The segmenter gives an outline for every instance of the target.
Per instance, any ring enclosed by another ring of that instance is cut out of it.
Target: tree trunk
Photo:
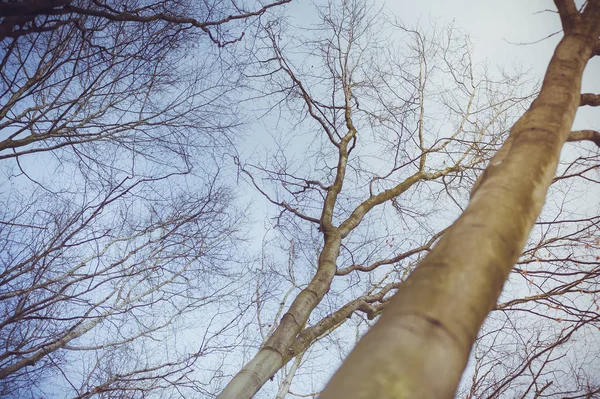
[[[318,261],[318,268],[314,277],[307,287],[297,296],[273,333],[252,360],[245,365],[234,377],[217,398],[222,399],[249,399],[279,370],[294,356],[292,346],[298,334],[304,327],[312,311],[326,294],[335,275],[336,269],[336,261],[339,254],[341,242],[341,236],[336,228],[332,228],[326,235],[325,242]]]
[[[580,99],[580,86],[585,65],[598,47],[600,31],[600,0],[590,0],[582,14],[578,12],[572,0],[556,0],[565,33],[551,60],[539,95],[530,108],[511,129],[509,138],[494,157],[474,188],[470,204],[462,215],[446,232],[439,243],[402,285],[378,322],[362,339],[322,393],[320,399],[396,398],[452,398],[467,362],[472,345],[484,320],[495,304],[512,268],[522,251],[529,233],[543,206],[546,194],[557,168],[561,149],[568,137]]]

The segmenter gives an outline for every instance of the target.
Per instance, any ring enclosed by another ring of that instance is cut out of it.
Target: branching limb
[[[301,353],[323,334],[346,319],[351,317],[354,312],[360,311],[366,314],[369,320],[373,320],[383,309],[389,300],[385,298],[389,292],[398,288],[402,282],[394,282],[385,285],[375,294],[362,296],[348,303],[331,314],[327,316],[314,325],[303,330],[298,336],[293,344],[290,348],[290,352],[295,354]]]
[[[253,175],[251,173],[241,166],[238,159],[235,160],[242,172],[247,175],[250,180],[252,184],[267,200],[273,204],[278,206],[292,213],[296,216],[304,220],[318,224],[320,224],[319,219],[305,215],[296,209],[292,207],[284,201],[277,201],[274,199],[261,188],[255,180]]]
[[[580,102],[580,106],[600,106],[600,94],[588,93],[582,93],[581,96]]]
[[[459,171],[462,167],[460,163],[462,162],[462,158],[457,163],[439,171],[430,173],[425,173],[420,171],[410,176],[397,185],[391,188],[370,197],[359,205],[355,209],[352,213],[339,227],[342,237],[346,237],[352,230],[358,226],[364,217],[372,208],[400,195],[412,187],[420,181],[437,179],[450,173]]]
[[[600,148],[600,132],[593,130],[581,130],[579,131],[572,131],[569,136],[567,140],[568,142],[581,141],[585,140],[594,142]]]
[[[592,54],[592,57],[600,55],[600,39],[596,44],[595,48]]]
[[[212,26],[222,25],[235,20],[239,20],[259,16],[265,13],[268,9],[291,2],[291,0],[280,0],[266,5],[259,9],[254,11],[244,12],[243,11],[236,15],[230,15],[224,18],[218,20],[201,22],[197,19],[160,13],[144,16],[139,15],[128,12],[121,12],[111,13],[103,11],[87,9],[69,5],[65,7],[65,12],[73,12],[84,15],[99,16],[107,19],[119,21],[150,22],[159,20],[178,24],[182,23],[189,24],[202,29]],[[51,13],[60,14],[60,10]]]
[[[256,11],[246,12],[241,12],[236,15],[229,15],[228,17],[212,21],[200,21],[194,18],[185,17],[181,16],[169,15],[162,12],[148,15],[141,15],[125,11],[113,13],[102,10],[77,7],[78,6],[68,5],[61,9],[55,10],[47,14],[69,14],[73,13],[81,15],[100,17],[115,21],[147,22],[160,21],[177,24],[188,24],[201,29],[208,35],[212,42],[221,47],[240,41],[244,35],[243,31],[239,37],[232,40],[223,41],[216,37],[210,29],[212,27],[227,24],[228,22],[250,18],[262,15],[270,8],[290,2],[292,0],[282,0],[266,5]]]
[[[385,265],[396,263],[400,261],[418,253],[422,251],[429,251],[437,239],[442,236],[445,230],[442,230],[434,235],[428,242],[423,245],[400,254],[392,258],[382,260],[378,261],[366,266],[360,265],[355,264],[343,269],[337,271],[336,275],[340,276],[342,275],[346,275],[355,270],[364,272],[368,272],[373,270],[380,266]]]
[[[210,28],[226,24],[233,21],[246,19],[261,16],[271,8],[290,2],[292,0],[279,0],[265,5],[254,11],[246,11],[237,9],[238,13],[223,18],[212,20],[207,19],[203,21],[192,17],[176,15],[163,12],[148,12],[149,9],[158,8],[158,4],[131,10],[118,10],[107,5],[102,5],[98,8],[84,7],[72,4],[72,0],[28,0],[16,2],[0,2],[0,14],[9,18],[0,25],[0,39],[7,37],[16,37],[27,33],[31,30],[23,30],[11,32],[15,26],[34,20],[38,15],[55,16],[65,15],[76,17],[68,20],[76,23],[77,17],[87,16],[96,17],[111,21],[149,23],[157,21],[180,25],[189,25],[199,28],[207,34],[213,43],[221,47],[240,41],[244,35],[243,31],[239,37],[230,40],[222,40],[215,36]],[[35,26],[31,31],[38,32],[56,29],[63,24],[59,21],[48,26]]]

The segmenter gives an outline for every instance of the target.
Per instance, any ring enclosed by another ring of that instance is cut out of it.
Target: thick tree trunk
[[[514,126],[507,141],[491,162],[474,189],[469,206],[457,221],[448,229],[439,243],[401,287],[377,324],[366,334],[335,375],[320,397],[324,399],[393,398],[452,398],[467,362],[472,345],[484,320],[493,307],[512,268],[521,253],[529,233],[542,208],[546,194],[556,170],[561,149],[568,137],[580,99],[581,78],[586,64],[594,52],[600,33],[600,0],[590,0],[582,14],[576,11],[573,1],[556,0],[566,34],[559,44],[549,65],[540,94],[529,109]]]

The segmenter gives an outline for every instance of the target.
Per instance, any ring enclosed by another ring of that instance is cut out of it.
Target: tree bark
[[[565,35],[557,47],[548,67],[540,94],[511,130],[509,138],[481,176],[472,193],[471,202],[463,214],[446,232],[439,243],[402,285],[378,322],[362,339],[334,376],[319,398],[323,399],[394,398],[452,398],[467,362],[472,345],[484,320],[495,304],[513,266],[521,253],[531,229],[543,206],[546,194],[556,171],[562,146],[567,140],[581,96],[581,79],[586,64],[594,54],[600,32],[600,0],[590,0],[582,14],[577,11],[572,0],[555,0],[561,15]]]
[[[339,254],[341,242],[341,236],[336,228],[332,228],[326,235],[324,247],[319,258],[317,271],[315,276],[306,288],[300,292],[282,318],[280,324],[252,360],[245,365],[233,378],[217,398],[222,399],[249,399],[279,370],[295,355],[291,346],[299,332],[303,329],[312,311],[326,294],[335,275],[336,269],[336,261]]]

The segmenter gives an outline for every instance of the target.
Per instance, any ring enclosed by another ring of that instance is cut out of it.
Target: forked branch
[[[558,10],[560,17],[562,26],[565,33],[566,34],[570,33],[577,24],[580,18],[580,14],[575,4],[574,0],[554,0],[555,4]]]

